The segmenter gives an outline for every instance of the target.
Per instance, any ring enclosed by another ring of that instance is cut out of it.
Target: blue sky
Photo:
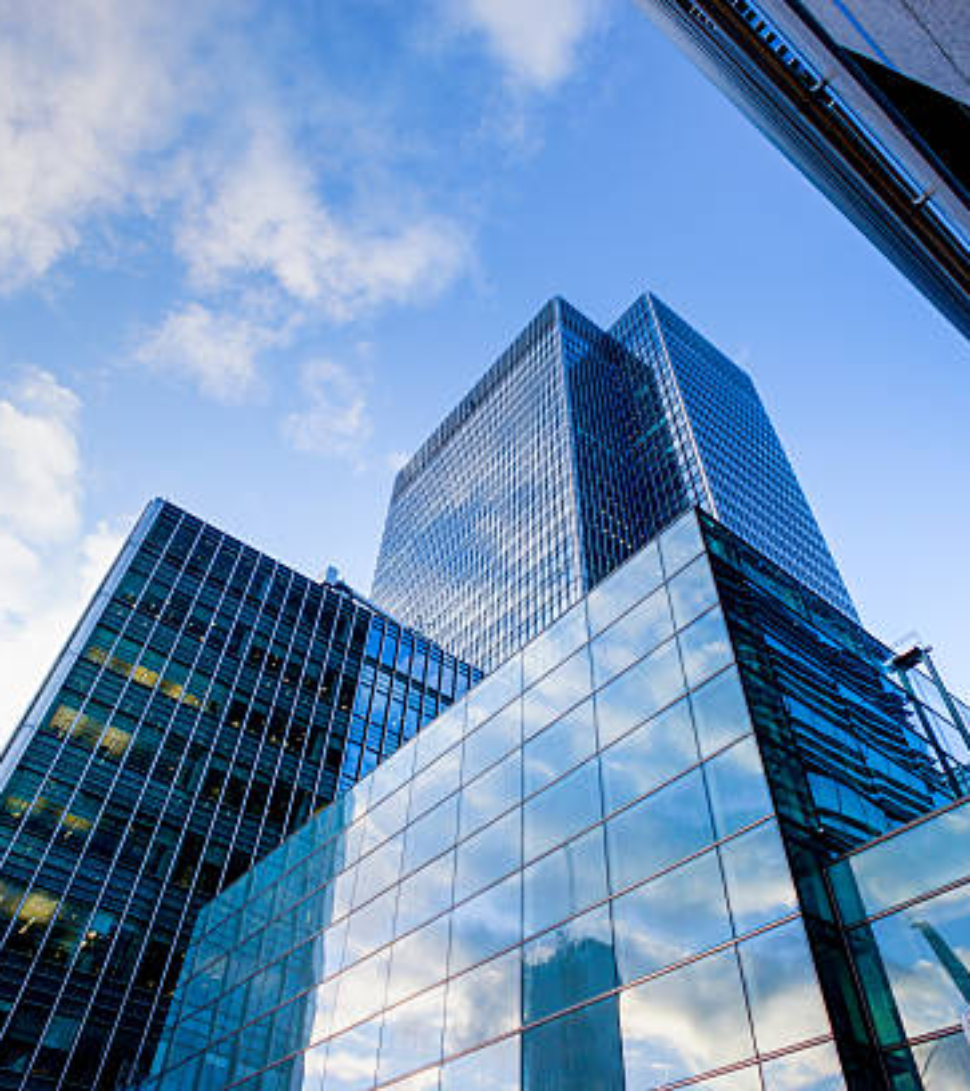
[[[357,0],[352,4],[199,0],[174,7],[140,0],[0,0],[0,739],[14,724],[133,518],[153,495],[164,495],[312,575],[331,563],[366,593],[394,471],[549,296],[559,294],[604,325],[649,286],[752,373],[869,628],[891,642],[913,630],[933,645],[953,687],[970,694],[970,669],[960,648],[970,597],[966,575],[970,392],[966,342],[626,0]]]

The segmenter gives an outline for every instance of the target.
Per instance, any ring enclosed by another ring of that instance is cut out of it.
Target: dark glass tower
[[[150,1061],[198,908],[464,692],[476,676],[469,668],[381,613],[342,584],[319,584],[167,503],[150,504],[5,752],[0,765],[0,1089],[113,1088],[134,1080]]]
[[[749,377],[654,296],[640,298],[607,333],[559,298],[549,302],[397,476],[372,590],[376,602],[468,661],[489,669],[541,630],[680,513],[700,504],[846,613],[854,616],[853,606],[800,487]]]
[[[832,200],[963,333],[970,334],[970,42],[964,0],[716,0],[638,0],[642,8],[706,71],[766,135]]]

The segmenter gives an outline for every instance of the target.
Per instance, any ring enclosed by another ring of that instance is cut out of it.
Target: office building
[[[147,1091],[238,1089],[450,1091],[636,1091],[664,1087],[749,1091],[897,1088],[953,1091],[944,1075],[966,1070],[970,1050],[959,1028],[970,963],[970,891],[965,844],[970,752],[962,708],[911,658],[902,658],[698,509],[671,525],[370,775],[206,907],[199,916]],[[886,863],[895,843],[917,863],[904,873]],[[923,979],[925,962],[932,966],[926,988],[907,989],[907,974]]]
[[[832,200],[963,333],[970,334],[970,99],[970,43],[965,4],[956,0],[752,0],[639,0],[640,4],[818,188]]]
[[[606,332],[560,298],[550,301],[396,476],[373,586],[373,599],[403,622],[420,629],[456,655],[488,670],[536,635],[679,514],[698,503],[848,615],[855,609],[750,378],[655,296],[645,294]]]
[[[310,580],[164,501],[150,503],[0,761],[0,1089],[113,1088],[137,1079],[152,1055],[198,907],[267,852],[468,688],[476,673],[378,611],[343,585]]]

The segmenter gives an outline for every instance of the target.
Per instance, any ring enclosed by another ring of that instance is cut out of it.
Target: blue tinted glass
[[[468,1049],[517,1027],[521,1021],[520,997],[521,961],[519,951],[514,951],[449,980],[445,1037],[445,1056]]]
[[[617,958],[622,982],[628,982],[656,971],[731,938],[731,926],[716,852],[708,853],[651,881],[616,899],[613,904]]]
[[[604,905],[573,919],[528,943],[523,949],[523,1020],[528,1021],[539,1019],[609,990],[618,982],[609,907]]]
[[[416,776],[412,783],[411,801],[409,813],[412,819],[428,810],[458,788],[461,763],[461,746],[450,751]]]
[[[773,812],[772,805],[757,745],[750,736],[716,756],[704,765],[711,801],[711,805],[718,837],[725,837],[739,829]]]
[[[449,972],[454,975],[476,962],[484,960],[521,940],[521,877],[517,873],[455,909],[453,917]]]
[[[522,794],[521,781],[521,751],[516,751],[470,784],[466,784],[461,793],[461,834],[463,838],[520,802]]]
[[[444,1019],[444,986],[439,986],[386,1012],[381,1037],[378,1072],[378,1079],[383,1081],[439,1060],[441,1055],[441,1035]]]
[[[676,700],[684,691],[684,681],[675,641],[669,641],[599,691],[595,697],[600,745],[606,746],[638,723],[656,714],[660,709]]]
[[[327,1054],[325,1087],[330,1091],[358,1091],[372,1083],[376,1075],[377,1057],[382,1019],[378,1018],[348,1031],[330,1042]]]
[[[610,997],[527,1030],[522,1037],[523,1090],[528,1091],[625,1091],[619,1021],[619,1004],[616,997]]]
[[[365,956],[392,939],[397,890],[392,889],[354,912],[348,919],[348,930],[346,942],[345,961],[350,963]]]
[[[602,899],[607,896],[606,860],[603,827],[598,827],[541,859],[526,869],[523,876],[524,890],[525,934],[529,935],[544,929]]]
[[[791,880],[787,861],[776,824],[770,822],[722,845],[720,851],[735,928],[738,934],[752,930],[797,910],[797,900]]]
[[[405,845],[403,867],[403,872],[407,873],[420,867],[426,862],[453,845],[456,840],[458,808],[458,797],[454,796],[410,825],[405,832]]]
[[[600,686],[638,660],[671,635],[673,629],[666,591],[662,587],[631,610],[592,641],[590,648],[595,686]]]
[[[718,601],[716,589],[707,556],[700,556],[680,571],[668,584],[668,590],[675,623],[678,629],[685,626]]]
[[[597,632],[607,626],[627,610],[661,585],[662,579],[659,551],[652,543],[635,555],[598,585],[590,594],[587,601],[591,631]]]
[[[442,1091],[517,1091],[520,1086],[520,1037],[512,1036],[483,1049],[459,1058],[442,1069]]]
[[[670,527],[664,531],[659,540],[660,550],[662,554],[665,572],[668,579],[676,572],[687,564],[693,558],[703,551],[704,547],[696,516],[693,512],[689,512]]]
[[[476,686],[467,697],[469,729],[473,729],[501,709],[521,691],[521,655],[516,655],[499,667]]]
[[[835,1046],[828,1043],[798,1051],[764,1063],[762,1067],[764,1091],[842,1091],[847,1085]],[[924,1091],[934,1091],[935,1084],[924,1082]],[[970,1087],[970,1066],[965,1071]],[[936,1091],[942,1091],[946,1084],[941,1083]],[[960,1082],[954,1082],[948,1086],[960,1087]]]
[[[526,859],[532,859],[601,819],[602,813],[598,763],[594,758],[524,804],[524,846]]]
[[[517,699],[465,739],[462,780],[467,783],[519,744],[521,740],[521,703]]]
[[[354,891],[353,906],[358,906],[369,900],[376,894],[399,880],[404,839],[402,834],[398,834],[362,859],[358,867],[358,876]]]
[[[701,849],[711,841],[713,835],[706,796],[700,770],[696,770],[609,820],[607,824],[611,885],[615,892],[645,878]]]
[[[391,1005],[440,981],[446,976],[450,923],[449,916],[443,916],[399,940],[392,946],[387,992],[387,1004]]]
[[[528,795],[538,790],[557,777],[580,763],[595,751],[597,742],[592,700],[587,700],[530,740],[524,747],[524,793]]]
[[[457,851],[457,866],[455,882],[455,901],[461,900],[520,866],[522,857],[522,815],[518,809],[488,826],[459,845]]]
[[[523,738],[529,738],[568,710],[590,693],[590,672],[588,651],[584,648],[551,672],[525,693],[523,700]]]
[[[733,652],[721,611],[716,608],[680,632],[678,636],[688,686],[692,687],[733,662]]]
[[[421,731],[415,744],[415,768],[421,769],[427,766],[460,740],[464,733],[466,720],[466,703],[462,700],[446,710]]]
[[[750,725],[746,703],[736,669],[732,668],[720,674],[702,686],[692,691],[690,697],[701,753],[706,756],[749,731]]]
[[[551,626],[540,636],[526,647],[523,653],[524,684],[529,685],[564,660],[584,644],[588,638],[585,603],[581,602]]]
[[[600,758],[603,775],[603,786],[607,813],[626,805],[698,761],[698,755],[691,718],[686,702],[681,701],[603,751]]]
[[[404,881],[399,888],[395,933],[399,935],[430,919],[451,905],[455,855],[452,851],[429,864]]]
[[[751,1057],[754,1049],[737,957],[733,948],[729,948],[620,993],[624,1061],[628,1088],[645,1088],[686,1078]]]

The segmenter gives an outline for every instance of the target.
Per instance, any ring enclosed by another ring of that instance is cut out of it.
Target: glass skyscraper
[[[970,38],[965,0],[718,0],[639,0],[640,6],[699,64],[769,137],[965,334],[970,334],[970,99]]]
[[[113,1088],[137,1079],[152,1056],[196,914],[205,902],[462,694],[478,674],[377,610],[345,586],[310,580],[164,501],[150,504],[0,760],[0,1089]]]
[[[201,912],[146,1091],[257,1091],[638,1091],[673,1087],[736,1091],[834,1091],[838,1088],[955,1091],[970,1059],[959,1024],[970,986],[970,877],[965,846],[970,740],[958,706],[846,616],[706,515],[692,510],[650,542],[375,771]]]
[[[847,614],[855,616],[851,600],[750,378],[653,295],[644,295],[606,332],[561,299],[551,300],[404,467],[395,482],[373,587],[374,601],[469,662],[488,669],[522,646],[679,514],[698,503]]]

